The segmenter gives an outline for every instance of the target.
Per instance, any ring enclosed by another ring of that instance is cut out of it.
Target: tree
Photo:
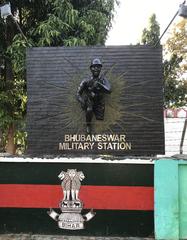
[[[148,28],[144,28],[142,33],[141,42],[142,44],[147,45],[153,45],[153,46],[158,42],[160,34],[160,28],[159,24],[156,19],[156,15],[154,14],[153,13],[149,19],[149,23]]]
[[[9,16],[6,22],[0,19],[0,53],[3,57],[2,71],[0,77],[0,126],[6,143],[7,149],[10,153],[15,153],[16,149],[16,144],[24,145],[25,141],[24,120],[26,113],[26,103],[27,99],[26,90],[25,62],[26,48],[33,46],[64,46],[89,45],[104,44],[109,30],[111,26],[111,22],[114,12],[114,4],[117,0],[44,0],[37,1],[35,0],[27,0],[23,1],[17,0],[10,0],[12,11],[27,39],[23,38],[16,28],[16,26]]]
[[[163,63],[164,92],[164,107],[168,108],[176,107],[180,107],[186,105],[187,101],[187,82],[185,79],[185,73],[187,69],[187,53],[186,49],[187,43],[187,33],[186,29],[187,25],[187,21],[183,19],[179,23],[175,25],[172,32],[169,37],[164,46]],[[149,18],[149,25],[148,29],[144,28],[141,39],[141,43],[151,45],[157,47],[154,45],[158,43],[160,33],[159,29],[159,25],[156,19],[155,13]]]
[[[186,82],[182,79],[180,79],[180,75],[181,69],[180,64],[182,61],[182,57],[177,56],[176,54],[172,54],[169,60],[164,60],[163,66],[164,76],[164,94],[165,100],[164,104],[166,108],[180,107],[186,105],[187,95],[186,97],[187,91],[187,86]]]
[[[164,54],[165,58],[164,65],[164,71],[165,93],[165,106],[170,108],[177,107],[181,107],[187,105],[187,81],[186,77],[187,65],[187,53],[186,49],[187,43],[187,30],[186,32],[187,24],[187,20],[181,19],[178,23],[174,25],[173,29],[169,37],[164,46]]]

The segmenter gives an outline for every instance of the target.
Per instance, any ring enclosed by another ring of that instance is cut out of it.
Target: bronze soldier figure
[[[91,122],[94,114],[97,120],[103,120],[104,118],[105,105],[104,100],[104,94],[108,94],[111,93],[111,87],[109,82],[104,76],[100,75],[102,67],[102,63],[101,63],[100,59],[96,58],[91,62],[90,69],[92,74],[91,78],[87,80],[83,80],[80,85],[77,92],[77,98],[80,103],[82,108],[85,112],[86,116],[86,123],[87,127],[86,130],[89,135],[91,132]]]

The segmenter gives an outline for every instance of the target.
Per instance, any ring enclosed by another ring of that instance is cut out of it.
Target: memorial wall
[[[34,155],[39,154],[50,154],[59,155],[68,154],[72,155],[77,154],[83,155],[96,154],[131,156],[150,156],[164,153],[163,97],[162,66],[162,49],[149,46],[115,46],[107,47],[103,46],[95,47],[68,47],[32,48],[27,50],[27,81],[28,101],[27,114],[28,148],[28,154]],[[91,83],[95,75],[103,83]],[[101,88],[102,94],[99,93]]]

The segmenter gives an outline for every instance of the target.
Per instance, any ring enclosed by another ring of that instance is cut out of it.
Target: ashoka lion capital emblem
[[[82,171],[78,171],[75,169],[68,169],[67,172],[63,171],[61,171],[61,173],[57,176],[62,180],[61,187],[62,185],[63,195],[64,195],[62,200],[60,201],[59,206],[61,210],[61,214],[56,213],[53,209],[50,209],[49,216],[53,218],[56,222],[57,220],[59,228],[65,229],[74,230],[84,229],[84,222],[89,220],[93,218],[96,214],[92,210],[86,214],[85,215],[81,215],[81,211],[83,210],[83,203],[79,198],[79,193],[81,185],[81,182],[85,177]]]

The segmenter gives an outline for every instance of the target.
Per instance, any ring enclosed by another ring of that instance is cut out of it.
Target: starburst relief
[[[125,87],[126,83],[125,78],[125,74],[116,75],[116,74],[112,72],[113,68],[111,68],[106,74],[105,76],[111,84],[112,88],[112,93],[104,96],[105,106],[104,120],[100,121],[93,118],[92,122],[93,134],[101,133],[106,132],[113,132],[112,127],[117,124],[118,126],[123,117],[123,103],[122,105],[123,94],[125,91]],[[73,129],[77,134],[85,131],[86,122],[85,121],[85,112],[81,108],[76,98],[76,92],[79,85],[82,80],[81,78],[83,75],[75,76],[72,81],[67,83],[69,91],[68,92],[73,90],[72,94],[67,94],[67,100],[70,104],[63,107],[64,113],[63,121],[64,125],[64,128],[69,128]]]

